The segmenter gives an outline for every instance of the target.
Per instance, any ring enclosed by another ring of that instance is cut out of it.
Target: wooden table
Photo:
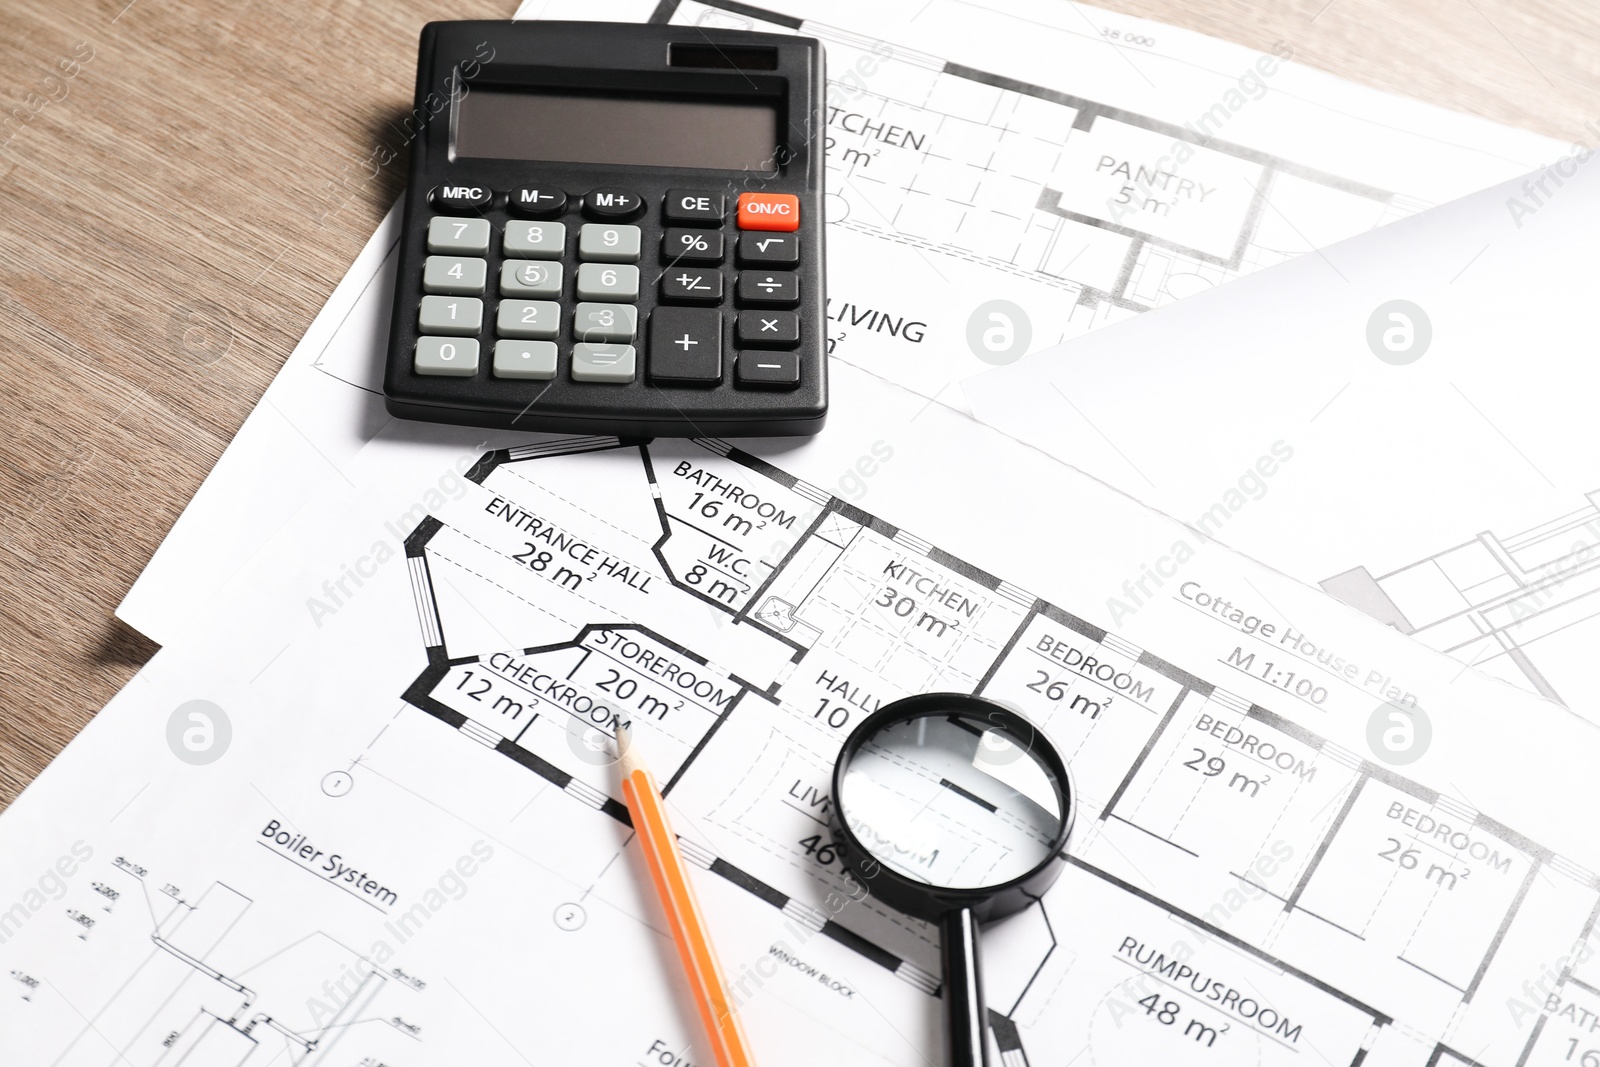
[[[418,28],[432,17],[507,17],[505,0],[470,0],[447,6],[396,0],[361,5],[303,0],[228,4],[173,0],[9,0],[0,12],[0,121],[0,231],[3,235],[4,430],[0,482],[4,521],[0,725],[0,807],[9,802],[155,650],[153,645],[112,618],[112,611],[402,187],[405,156],[383,169],[369,164],[377,146],[401,147],[392,119],[409,109]],[[1268,50],[1284,40],[1299,60],[1365,83],[1564,138],[1594,141],[1600,128],[1600,6],[1574,0],[1102,0],[1108,6]]]

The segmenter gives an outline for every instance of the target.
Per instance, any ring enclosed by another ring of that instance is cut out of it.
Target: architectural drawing
[[[1074,767],[1082,806],[1065,876],[1035,908],[996,927],[988,983],[994,1033],[1008,1065],[1066,1062],[1085,1043],[1100,1063],[1239,1061],[1291,1064],[1304,1051],[1329,1064],[1473,1064],[1496,1067],[1565,1063],[1600,1015],[1600,963],[1594,962],[1600,879],[1515,830],[1239,697],[723,442],[587,440],[490,452],[468,476],[474,490],[418,523],[405,545],[428,667],[405,690],[405,701],[567,794],[572,818],[627,821],[604,745],[621,722],[647,742],[667,800],[701,832],[678,827],[690,861],[929,995],[938,995],[936,947],[931,929],[863,900],[831,916],[810,902],[851,889],[831,849],[831,765],[852,724],[885,702],[914,691],[973,691],[1007,702],[1039,722]],[[1550,944],[1575,947],[1551,972]],[[1229,666],[1252,670],[1242,647]]]
[[[1336,597],[1438,650],[1570,707],[1600,707],[1600,691],[1593,679],[1592,652],[1599,639],[1600,593],[1600,491],[1588,493],[1584,507],[1508,537],[1484,530],[1470,540],[1377,577],[1361,566],[1319,583]]]

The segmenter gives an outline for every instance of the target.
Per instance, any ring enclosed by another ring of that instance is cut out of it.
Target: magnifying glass
[[[881,901],[901,911],[940,925],[949,1063],[954,1067],[987,1067],[986,1018],[979,963],[979,924],[1015,914],[1037,899],[1060,875],[1076,805],[1068,767],[1039,731],[1022,716],[993,701],[972,695],[939,693],[914,696],[890,703],[862,721],[845,742],[835,769],[833,786],[841,833],[837,848],[845,867]]]

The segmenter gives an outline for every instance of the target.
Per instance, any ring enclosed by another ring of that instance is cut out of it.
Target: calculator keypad
[[[620,385],[640,380],[664,387],[715,388],[729,379],[739,389],[793,389],[802,377],[800,303],[799,199],[781,194],[740,194],[732,233],[724,233],[730,199],[719,192],[675,188],[660,199],[660,263],[640,266],[644,231],[636,220],[645,200],[629,189],[598,189],[579,196],[545,185],[527,185],[510,190],[504,204],[513,217],[495,226],[489,219],[444,215],[429,220],[417,343],[413,367],[419,375],[477,376],[486,299],[491,300],[492,379],[551,382],[565,374],[574,382]],[[646,285],[653,287],[655,306],[643,325],[635,302]],[[500,253],[496,294],[487,293],[491,248]],[[560,220],[576,198],[591,221]]]

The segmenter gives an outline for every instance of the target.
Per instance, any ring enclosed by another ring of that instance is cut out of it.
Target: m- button
[[[800,209],[798,197],[791,194],[753,193],[747,192],[739,195],[737,216],[739,229],[747,230],[792,231],[798,229],[800,222]]]

